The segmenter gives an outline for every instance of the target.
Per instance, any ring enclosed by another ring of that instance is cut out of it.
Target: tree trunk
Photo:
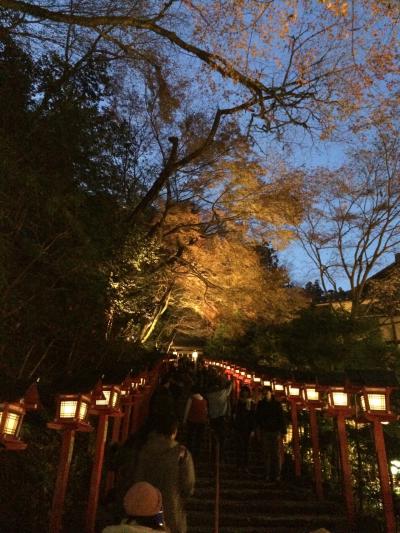
[[[142,345],[148,340],[150,336],[153,332],[159,320],[164,313],[167,309],[169,304],[170,298],[172,291],[172,286],[170,286],[165,292],[157,306],[153,315],[152,319],[143,325],[142,329],[139,335],[139,341]]]

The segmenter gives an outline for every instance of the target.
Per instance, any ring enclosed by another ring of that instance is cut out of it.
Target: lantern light
[[[328,409],[332,410],[337,413],[339,412],[343,413],[347,411],[349,415],[351,410],[353,413],[353,409],[351,405],[351,398],[350,391],[343,386],[332,386],[327,389],[328,395]]]
[[[348,393],[340,391],[336,391],[331,393],[332,401],[332,405],[335,407],[347,407],[348,405]]]
[[[246,372],[242,370],[241,372],[240,370],[240,375],[243,376],[245,376]]]
[[[133,388],[133,381],[130,375],[128,374],[124,380],[121,385],[120,390],[121,397],[126,397],[132,392]]]
[[[88,411],[91,400],[89,396],[81,394],[66,394],[64,395],[59,395],[57,399],[57,413],[55,422],[60,424],[77,423],[85,423],[87,419]]]
[[[374,411],[385,411],[385,413],[387,409],[386,404],[386,395],[384,394],[380,394],[368,393],[367,396],[367,401],[369,410]],[[363,395],[362,399],[364,400],[364,404],[365,408],[365,398]]]
[[[12,450],[21,450],[26,448],[27,444],[21,441],[19,437],[23,418],[25,414],[25,410],[22,404],[18,403],[11,403],[5,402],[0,404],[0,443],[6,448]]]
[[[361,407],[364,412],[364,416],[367,420],[372,421],[377,418],[378,418],[384,421],[393,421],[397,419],[397,415],[391,411],[390,398],[390,393],[393,387],[374,387],[364,386],[362,390],[360,398],[361,402]]]
[[[289,384],[290,385],[286,385],[286,395],[291,398],[299,398],[300,396],[300,387],[295,385]]]
[[[252,377],[252,375],[250,374],[246,374],[246,378],[249,379],[253,378]]]
[[[287,432],[285,436],[284,434],[284,442],[286,445],[290,444],[293,438],[293,429],[291,424],[290,423],[287,427]]]
[[[271,387],[271,381],[269,380],[264,380],[262,381],[263,385],[264,386]]]
[[[254,375],[253,380],[255,383],[259,383],[261,382],[261,378],[257,376],[255,376]]]
[[[195,363],[196,363],[198,358],[198,354],[197,350],[194,350],[192,353],[192,359],[194,362]]]
[[[390,470],[393,476],[398,475],[400,474],[400,461],[398,460],[391,460],[390,463]]]
[[[315,386],[307,386],[302,390],[303,396],[303,400],[311,402],[315,402],[320,400],[320,395],[319,391],[316,390]]]
[[[116,385],[102,385],[102,390],[103,398],[96,398],[94,402],[92,402],[92,414],[100,414],[100,412],[109,411],[115,411],[119,410],[120,404],[121,391],[120,386]]]

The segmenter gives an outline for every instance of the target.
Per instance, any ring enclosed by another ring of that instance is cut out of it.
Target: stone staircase
[[[350,533],[346,523],[344,506],[335,502],[317,502],[311,487],[307,487],[285,480],[278,485],[265,482],[261,477],[262,469],[257,463],[257,454],[253,451],[251,455],[251,464],[248,473],[239,472],[235,464],[235,456],[229,448],[226,454],[226,462],[220,466],[220,510],[219,533],[307,533],[324,527],[332,533]],[[214,467],[205,455],[196,466],[197,481],[195,495],[188,501],[188,533],[214,533],[215,477]]]

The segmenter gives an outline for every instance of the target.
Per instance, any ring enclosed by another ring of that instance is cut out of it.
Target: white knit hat
[[[127,492],[124,498],[124,508],[127,515],[140,517],[154,516],[162,511],[162,497],[160,491],[152,485],[146,482],[138,482],[133,485],[130,488]]]

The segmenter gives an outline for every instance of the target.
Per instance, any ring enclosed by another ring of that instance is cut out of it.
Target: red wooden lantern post
[[[141,412],[143,401],[143,392],[142,388],[140,384],[140,378],[138,383],[137,379],[134,385],[135,389],[132,395],[132,405],[129,426],[129,434],[133,434],[136,433],[140,426],[141,422]]]
[[[124,440],[122,432],[122,423],[127,418],[127,432],[125,438],[127,438],[129,427],[130,414],[131,402],[132,404],[131,394],[133,389],[131,376],[129,374],[121,384],[120,391],[120,400],[122,411],[121,416],[113,416],[113,424],[111,440],[112,445]],[[106,475],[105,490],[105,495],[113,488],[115,481],[115,473],[113,470],[109,470]]]
[[[391,387],[370,387],[365,386],[362,391],[361,400],[364,417],[373,424],[374,439],[378,465],[382,500],[385,517],[387,533],[395,533],[397,529],[394,511],[392,492],[390,482],[387,457],[382,423],[386,423],[396,420],[397,416],[390,411],[390,397]]]
[[[286,383],[285,388],[287,401],[290,403],[291,409],[292,433],[293,452],[294,460],[295,471],[295,475],[298,479],[301,475],[301,463],[300,444],[300,440],[298,422],[298,411],[297,406],[302,403],[301,393],[301,389],[300,385],[294,382],[290,381]]]
[[[144,423],[148,416],[149,412],[150,401],[153,390],[152,386],[149,382],[148,377],[145,373],[140,376],[140,388],[142,395],[141,405],[140,407],[138,421],[135,431],[141,427]]]
[[[66,394],[57,396],[57,411],[55,421],[47,424],[50,429],[62,430],[62,444],[54,494],[53,498],[50,522],[50,533],[58,533],[62,531],[62,518],[66,491],[73,451],[76,431],[90,432],[94,429],[87,423],[87,419],[90,402],[91,400],[89,396],[81,394]]]
[[[276,399],[280,401],[285,400],[286,398],[285,390],[284,381],[278,378],[273,378],[271,381],[272,391]]]
[[[285,389],[284,384],[284,380],[277,377],[275,377],[268,380],[264,380],[264,386],[269,386],[272,388],[272,392],[274,396],[278,401],[282,401],[286,400]],[[284,459],[284,451],[283,438],[281,438],[279,443],[281,463],[283,463]]]
[[[86,517],[86,533],[93,533],[95,529],[95,524],[98,502],[104,457],[104,453],[107,434],[109,417],[118,417],[122,416],[120,408],[120,389],[119,385],[103,385],[99,382],[94,393],[94,397],[90,411],[90,414],[98,415],[99,419],[97,429],[95,455],[92,469],[87,510]],[[101,392],[104,398],[101,398],[96,392]]]
[[[239,372],[238,368],[232,365],[231,370],[231,374],[233,382],[233,384],[232,388],[234,400],[237,400],[239,396],[240,386],[240,384],[238,376],[240,375]]]
[[[126,441],[130,433],[130,429],[132,412],[132,408],[135,401],[135,394],[138,384],[134,378],[130,378],[130,390],[128,394],[122,396],[122,402],[123,414],[121,436],[120,438],[122,443]]]
[[[262,382],[261,376],[258,376],[254,374],[253,376],[252,383],[252,393],[253,401],[256,397],[258,399],[260,394],[261,386],[261,380]]]
[[[354,527],[355,521],[355,513],[351,471],[348,454],[348,446],[345,419],[354,414],[354,410],[350,404],[350,393],[344,386],[328,387],[328,414],[336,417],[339,443],[343,490],[345,499],[348,521],[351,527]]]
[[[314,472],[315,488],[318,499],[322,500],[323,498],[322,474],[320,453],[318,429],[317,418],[317,410],[321,410],[323,403],[320,399],[320,392],[316,390],[316,384],[305,384],[302,389],[302,394],[304,402],[307,407],[309,413],[313,458]]]

